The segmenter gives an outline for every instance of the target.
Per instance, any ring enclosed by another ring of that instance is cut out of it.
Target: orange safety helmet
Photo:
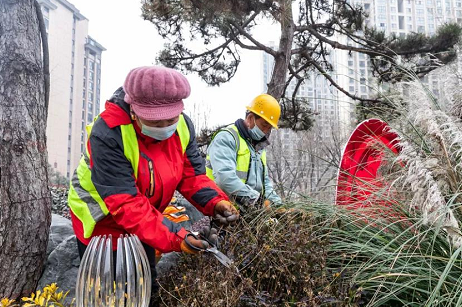
[[[280,117],[281,109],[279,104],[275,98],[268,94],[261,94],[254,98],[250,105],[246,106],[246,109],[261,117],[275,128],[278,129],[277,125]]]

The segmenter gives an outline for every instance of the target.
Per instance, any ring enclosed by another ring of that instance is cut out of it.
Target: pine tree
[[[283,127],[290,127],[297,130],[303,130],[311,127],[310,112],[305,100],[296,99],[295,95],[299,87],[310,71],[314,71],[324,76],[332,85],[349,97],[359,101],[376,103],[381,100],[358,97],[342,88],[330,74],[333,68],[328,57],[330,51],[335,49],[362,53],[369,56],[374,74],[380,81],[393,82],[402,80],[407,74],[397,64],[409,63],[413,73],[422,76],[437,67],[436,63],[445,64],[456,58],[453,47],[459,40],[461,29],[457,24],[448,24],[440,28],[435,36],[429,37],[419,33],[411,34],[404,38],[394,36],[386,37],[383,33],[365,25],[366,12],[360,7],[352,6],[349,0],[205,0],[145,0],[142,7],[143,17],[153,23],[162,37],[171,41],[159,55],[159,61],[169,67],[180,68],[185,71],[198,73],[201,78],[210,85],[218,85],[228,81],[234,76],[241,61],[239,51],[245,49],[265,52],[273,57],[275,62],[271,80],[268,86],[268,93],[281,100]],[[252,30],[262,17],[280,26],[281,33],[277,50],[257,40],[252,34]],[[293,97],[285,97],[286,87],[294,77],[297,81]],[[203,50],[198,51],[187,48],[190,40],[202,42]],[[350,38],[355,44],[344,44],[340,38]],[[414,64],[418,58],[418,66]]]

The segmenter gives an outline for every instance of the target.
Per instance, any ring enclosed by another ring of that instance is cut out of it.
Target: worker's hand
[[[235,198],[237,203],[240,205],[240,210],[241,208],[248,209],[252,209],[256,207],[258,202],[260,198],[259,197],[255,198],[251,198],[248,196],[236,196]]]
[[[233,224],[237,221],[239,217],[239,213],[233,205],[228,201],[222,200],[215,205],[213,218],[215,223],[216,223],[220,226],[226,226],[232,224]]]
[[[218,240],[217,229],[213,228],[209,226],[205,226],[199,231],[198,235],[196,232],[193,236],[190,232],[186,237],[180,246],[182,251],[191,254],[196,254],[208,248],[212,245],[216,246]]]
[[[210,244],[214,246],[218,245],[217,244],[218,238],[218,233],[217,229],[209,226],[203,226],[199,233],[199,238],[203,239],[209,243],[210,246]]]
[[[197,254],[202,251],[208,248],[209,248],[209,244],[206,240],[197,239],[190,233],[186,235],[185,239],[181,242],[180,246],[182,251],[189,254]]]

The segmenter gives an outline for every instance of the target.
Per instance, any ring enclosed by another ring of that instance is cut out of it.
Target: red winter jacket
[[[110,100],[106,102],[106,109],[95,122],[88,143],[90,158],[91,177],[93,184],[109,210],[109,214],[95,226],[92,236],[112,234],[114,250],[116,248],[118,235],[128,233],[135,234],[145,243],[162,252],[180,251],[180,245],[186,234],[186,230],[164,217],[162,213],[177,190],[203,214],[212,216],[215,204],[222,200],[228,200],[227,196],[205,175],[205,162],[198,151],[193,124],[188,117],[184,115],[190,134],[190,141],[184,154],[177,132],[167,140],[158,141],[142,134],[136,122],[131,120],[129,106],[123,99],[124,94],[121,87]],[[140,154],[137,179],[135,179],[131,164],[124,155],[120,126],[133,123],[138,139]],[[71,212],[73,227],[77,237],[83,243],[88,245],[91,238],[84,238],[82,222]],[[152,172],[154,181],[150,181]]]

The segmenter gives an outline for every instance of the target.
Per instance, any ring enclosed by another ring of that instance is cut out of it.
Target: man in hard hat
[[[247,107],[245,119],[238,119],[234,123],[218,131],[213,137],[207,151],[206,171],[209,178],[213,179],[222,190],[232,199],[237,202],[241,210],[245,210],[271,204],[281,204],[281,199],[275,192],[268,174],[265,149],[269,144],[268,139],[272,129],[277,127],[281,111],[277,100],[269,94],[260,94]]]

